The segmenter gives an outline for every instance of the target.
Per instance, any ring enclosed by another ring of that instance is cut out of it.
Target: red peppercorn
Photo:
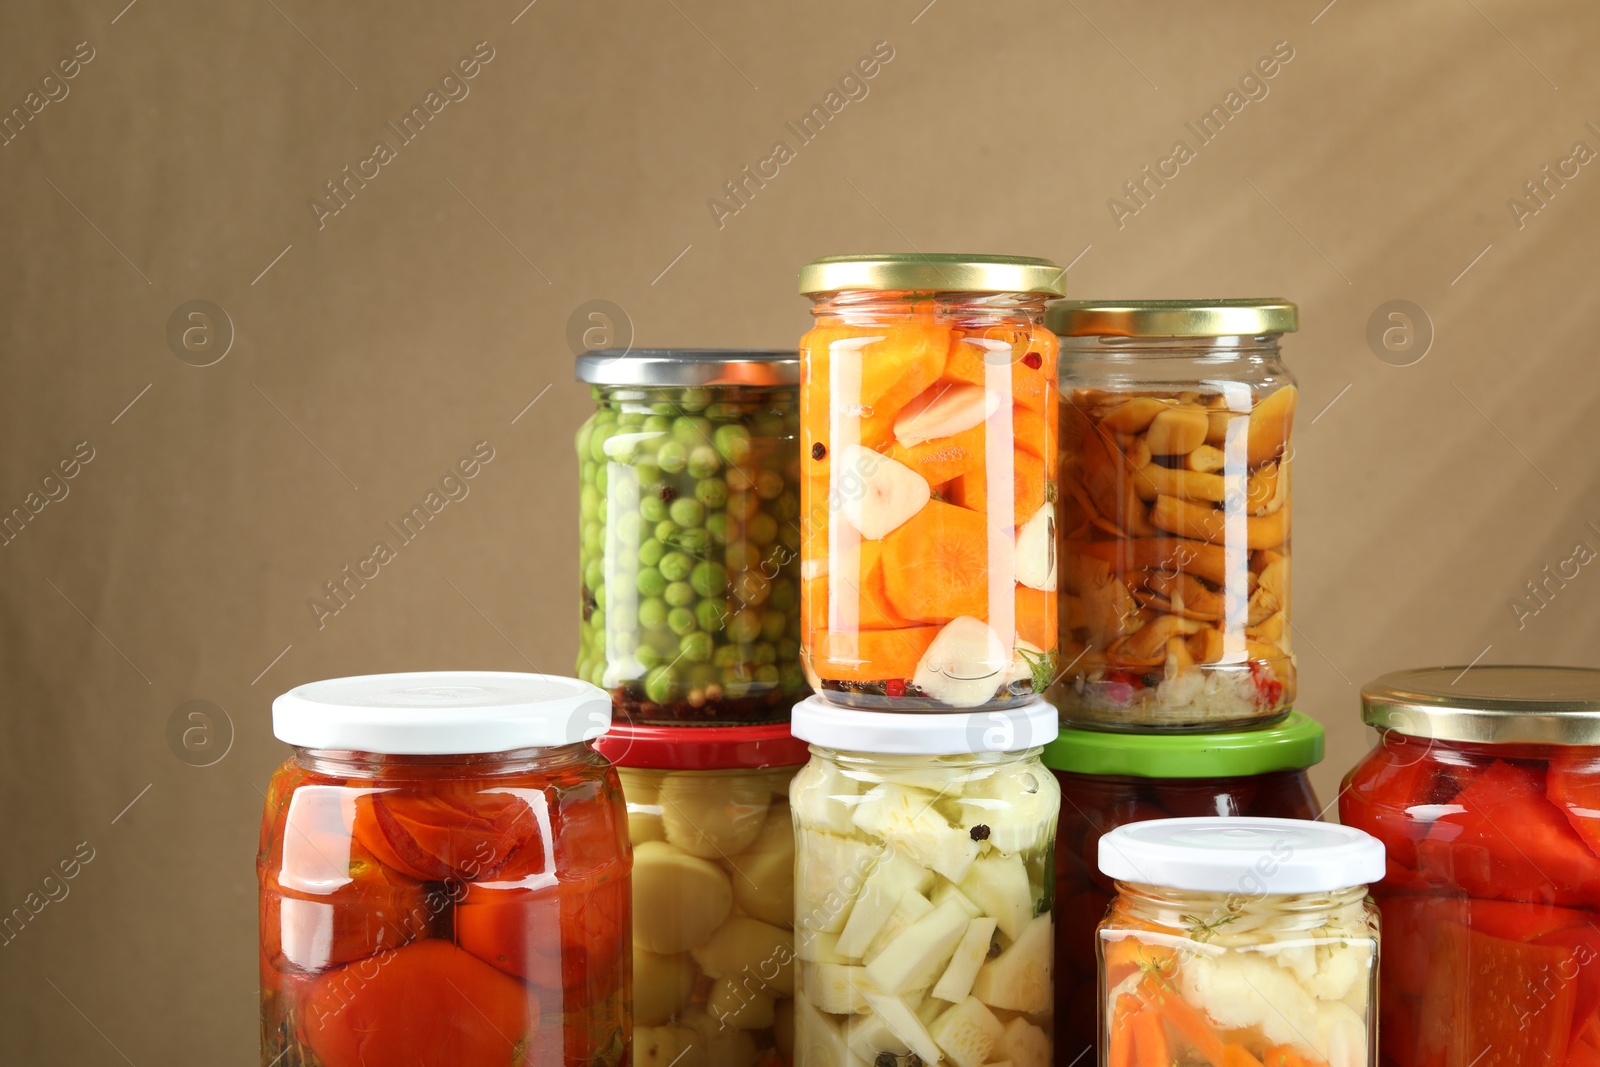
[[[1031,369],[1039,369],[1042,365],[1042,355],[1036,352],[1030,352],[1023,357],[1023,363]]]
[[[885,682],[885,691],[888,696],[898,698],[904,696],[906,691],[906,683],[902,680],[896,679]]]

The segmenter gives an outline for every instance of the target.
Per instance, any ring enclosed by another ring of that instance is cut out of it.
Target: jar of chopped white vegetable
[[[1058,734],[1057,710],[1042,700],[1013,709],[965,713],[881,713],[838,708],[813,697],[795,706],[792,733],[811,744],[811,760],[795,777],[789,794],[796,827],[795,944],[795,1067],[911,1067],[915,1065],[1046,1067],[1052,1062],[1054,887],[1051,863],[1060,804],[1058,783],[1040,761],[1041,748]]]
[[[1118,894],[1098,930],[1102,1065],[1205,1063],[1226,1067],[1370,1067],[1377,1062],[1375,995],[1379,940],[1379,919],[1366,885],[1384,876],[1385,852],[1379,841],[1352,827],[1289,819],[1207,817],[1160,820],[1121,826],[1101,838],[1099,869],[1117,882]]]

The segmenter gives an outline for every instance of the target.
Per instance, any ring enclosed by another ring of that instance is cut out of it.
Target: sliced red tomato
[[[1560,939],[1568,933],[1576,937],[1593,933],[1596,916],[1588,912],[1545,905],[1461,897],[1423,895],[1382,898],[1381,902],[1385,950],[1382,955],[1383,980],[1407,996],[1418,997],[1424,993],[1437,928],[1444,922],[1454,923],[1493,937],[1511,941],[1561,944],[1577,952],[1577,941]],[[1600,982],[1600,967],[1597,963],[1596,982]],[[1595,995],[1600,999],[1600,984]]]
[[[1408,749],[1396,750],[1381,746],[1347,775],[1339,799],[1340,822],[1359,827],[1384,843],[1390,862],[1404,869],[1416,869],[1416,844],[1428,833],[1429,821],[1420,818],[1412,809],[1431,803],[1437,768],[1432,760]]]
[[[1453,800],[1452,810],[1439,816],[1417,850],[1419,869],[1443,878],[1474,896],[1565,905],[1600,904],[1600,858],[1590,851],[1574,831],[1565,815],[1545,797],[1545,776],[1541,768],[1496,760]]]
[[[541,826],[543,792],[527,789],[495,789],[468,782],[430,782],[421,787],[401,787],[364,793],[356,801],[354,832],[364,845],[393,869],[420,880],[472,880],[497,876],[515,853],[528,874],[542,868],[544,860]]]
[[[631,903],[627,879],[614,878],[603,881],[563,883],[537,890],[472,888],[455,913],[455,936],[459,946],[505,972],[527,980],[546,990],[589,991],[593,997],[603,997],[620,981],[625,972],[623,956],[632,953],[625,943],[630,930]]]
[[[444,940],[427,939],[376,957],[330,971],[312,983],[302,1008],[302,1027],[306,1041],[326,1067],[516,1067],[527,1063],[528,1035],[539,1026],[540,1012],[537,997],[526,986]]]
[[[1572,984],[1576,991],[1572,1040],[1577,1041],[1587,1030],[1600,1036],[1600,929],[1592,924],[1579,927],[1571,927],[1543,934],[1536,939],[1535,944],[1560,948],[1567,956],[1557,968],[1553,977],[1555,981]],[[1590,917],[1599,922],[1600,917]]]
[[[1554,758],[1549,765],[1547,781],[1550,800],[1563,811],[1572,827],[1594,853],[1600,854],[1600,759],[1589,757]]]
[[[626,805],[614,771],[610,770],[605,780],[585,781],[560,791],[553,801],[554,851],[557,872],[562,879],[583,879],[594,875],[629,854]]]

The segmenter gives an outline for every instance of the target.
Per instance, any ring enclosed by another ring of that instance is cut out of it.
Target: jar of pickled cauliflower
[[[1376,987],[1380,924],[1365,884],[1382,876],[1385,850],[1377,840],[1352,827],[1288,819],[1198,817],[1142,822],[1121,826],[1100,838],[1099,868],[1117,883],[1117,895],[1098,930],[1102,1065],[1207,1063],[1218,1067],[1373,1067],[1376,1063]]]
[[[1298,387],[1280,359],[1279,338],[1298,328],[1296,305],[1280,300],[1199,300],[1195,301],[1061,302],[1051,307],[1047,324],[1061,336],[1061,531],[1063,676],[1051,693],[1066,719],[1105,728],[1217,729],[1278,719],[1292,706],[1297,685],[1290,622],[1289,550],[1291,437]]]
[[[1209,815],[1317,820],[1323,814],[1306,772],[1324,757],[1323,726],[1298,711],[1279,723],[1265,728],[1177,735],[1121,732],[1065,727],[1041,756],[1061,785],[1062,809],[1054,867],[1058,918],[1055,980],[1057,1001],[1056,1045],[1065,1063],[1081,1055],[1084,1066],[1098,1064],[1096,927],[1106,913],[1116,887],[1096,866],[1100,837],[1120,825],[1148,820]]]
[[[659,349],[587,352],[577,360],[577,378],[591,385],[597,411],[576,434],[580,471],[581,598],[579,676],[610,691],[620,718],[633,723],[738,723],[786,721],[791,705],[809,692],[799,664],[800,461],[797,438],[797,358],[794,352]]]
[[[1054,886],[1050,871],[1060,796],[1038,754],[1057,731],[1057,711],[1041,701],[1017,708],[963,714],[866,712],[840,708],[813,697],[796,707],[792,731],[811,743],[811,760],[794,779],[790,796],[796,826],[795,951],[798,958],[794,1019],[795,1067],[841,1067],[848,1064],[1048,1067],[1052,1063]]]
[[[932,711],[1018,706],[1035,699],[1055,674],[1057,648],[1055,543],[1057,435],[1056,337],[1041,327],[1046,300],[1062,294],[1063,270],[1047,260],[998,256],[898,254],[826,257],[801,268],[800,290],[813,300],[814,325],[801,341],[802,592],[804,669],[812,687],[831,703],[866,709]]]
[[[586,742],[606,730],[611,707],[604,693],[578,680],[496,672],[432,672],[343,678],[301,685],[273,702],[274,733],[295,748],[268,786],[257,871],[260,885],[261,1064],[304,1067],[369,1067],[374,1064],[449,1064],[466,1067],[524,1064],[615,1067],[627,1062],[629,1031],[629,859],[625,812],[616,773]]]
[[[809,756],[805,744],[791,736],[788,724],[722,727],[672,727],[616,724],[595,746],[617,766],[627,806],[633,854],[633,976],[634,1064],[685,1067],[772,1067],[792,1061],[794,1005],[794,831],[788,799],[790,781]]]
[[[1384,1067],[1502,1067],[1543,1064],[1583,1067],[1600,1062],[1600,670],[1562,667],[1476,665],[1397,671],[1366,685],[1362,692],[1364,719],[1380,733],[1378,743],[1344,780],[1339,803],[1341,820],[1378,836],[1388,850],[1388,874],[1372,888],[1383,916],[1386,947],[1382,962],[1380,1039]]]

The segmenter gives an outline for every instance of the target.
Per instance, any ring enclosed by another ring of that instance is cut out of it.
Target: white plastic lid
[[[610,696],[596,686],[573,678],[516,672],[442,671],[369,675],[324,680],[301,685],[278,697],[273,704],[273,731],[280,740],[302,747],[402,755],[479,754],[534,747],[552,747],[587,742],[605,733],[611,722]]]
[[[985,711],[932,713],[864,711],[836,706],[814,695],[794,706],[790,732],[796,737],[824,748],[871,754],[947,755],[1021,751],[1046,745],[1060,733],[1057,708],[1041,699],[1016,708]]]
[[[1385,873],[1385,851],[1381,842],[1357,828],[1313,821],[1271,818],[1199,817],[1164,819],[1125,824],[1105,834],[1099,841],[1098,865],[1102,873],[1115,880],[1180,890],[1258,895],[1329,892],[1378,882]]]

